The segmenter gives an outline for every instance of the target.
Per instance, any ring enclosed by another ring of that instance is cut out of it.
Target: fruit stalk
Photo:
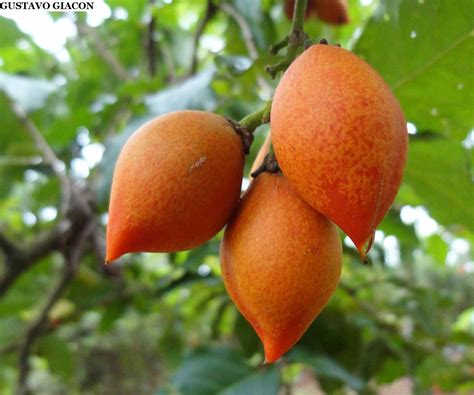
[[[268,123],[270,119],[271,101],[267,101],[262,108],[244,117],[239,123],[240,125],[248,130],[248,132],[253,133],[256,128],[264,123]]]
[[[306,39],[306,35],[304,32],[304,25],[305,13],[307,5],[307,0],[296,0],[292,21],[292,26],[288,37],[283,40],[275,46],[270,48],[271,53],[283,48],[288,43],[287,52],[285,58],[273,66],[266,66],[266,71],[274,78],[279,71],[284,71],[293,61],[297,56],[299,48],[303,47]]]

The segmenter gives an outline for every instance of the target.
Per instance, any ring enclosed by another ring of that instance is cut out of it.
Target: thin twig
[[[191,76],[195,74],[197,70],[198,58],[197,54],[201,37],[208,23],[212,19],[216,12],[217,8],[213,2],[213,0],[207,0],[207,4],[204,16],[199,23],[193,36],[192,49],[192,55],[190,68],[186,76],[186,78]]]
[[[161,54],[167,70],[167,82],[172,83],[177,82],[176,71],[176,66],[173,54],[167,41],[167,38],[163,37],[160,43]]]
[[[156,21],[155,17],[153,13],[153,7],[156,0],[150,0],[150,6],[152,9],[150,22],[148,24],[147,40],[146,49],[148,57],[148,70],[151,77],[155,77],[157,69],[156,58],[156,44],[154,38]]]
[[[105,140],[113,135],[117,133],[121,126],[125,124],[128,121],[132,114],[131,106],[132,100],[130,97],[126,98],[112,117],[112,118],[103,134]]]
[[[133,80],[132,78],[123,66],[116,57],[110,50],[99,35],[95,29],[90,27],[86,24],[78,21],[76,24],[78,31],[82,36],[89,37],[92,41],[92,43],[96,49],[97,53],[111,69],[114,74],[120,79],[127,81]]]
[[[23,109],[9,97],[7,97],[8,103],[11,110],[16,117],[23,125],[29,134],[42,157],[45,163],[50,166],[56,176],[60,180],[62,194],[61,201],[60,213],[64,215],[70,203],[72,185],[66,173],[66,166],[57,156],[44,137],[40,130]]]
[[[19,349],[21,344],[18,342],[14,342],[12,343],[11,343],[1,347],[0,350],[0,355],[7,354],[9,354],[15,352]]]
[[[29,359],[32,347],[37,339],[41,334],[47,322],[48,315],[52,308],[61,297],[74,277],[83,255],[85,251],[87,242],[96,225],[95,219],[86,223],[81,231],[76,237],[73,244],[64,252],[65,262],[65,266],[62,274],[59,279],[57,284],[46,301],[45,305],[38,316],[26,332],[25,337],[20,349],[19,364],[19,375],[17,393],[21,395],[28,393],[27,384],[27,379],[30,368]]]
[[[35,238],[34,242],[30,244],[22,243],[21,247],[11,241],[2,233],[0,233],[0,247],[5,254],[7,270],[0,280],[0,298],[5,294],[19,276],[41,259],[60,247],[62,240],[70,229],[69,221],[65,221],[60,222],[50,230],[45,231]]]
[[[238,25],[242,33],[243,39],[250,57],[253,61],[257,60],[259,56],[258,50],[250,26],[245,19],[239,12],[235,7],[228,3],[222,3],[220,6],[221,10],[233,18]],[[262,90],[269,96],[273,89],[271,85],[261,75],[257,75],[257,82]]]
[[[300,48],[304,48],[308,36],[304,32],[304,20],[307,4],[307,0],[296,0],[295,2],[291,30],[289,35],[275,46],[270,48],[270,51],[275,53],[287,45],[287,52],[285,58],[273,66],[267,66],[266,71],[270,74],[272,78],[275,78],[278,72],[286,70],[296,57]]]
[[[41,157],[37,156],[26,157],[14,156],[0,156],[0,165],[3,166],[28,166],[28,167],[41,165],[42,161]]]

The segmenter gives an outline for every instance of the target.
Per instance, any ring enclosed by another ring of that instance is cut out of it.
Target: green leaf
[[[278,370],[274,367],[269,369],[246,377],[227,388],[219,392],[219,395],[246,395],[250,394],[267,395],[274,395],[278,393],[280,379]]]
[[[460,314],[455,322],[452,326],[454,331],[467,333],[474,338],[474,306],[465,310]]]
[[[75,364],[74,356],[67,342],[55,335],[49,335],[41,338],[38,345],[38,353],[46,358],[50,367],[51,371],[62,376],[66,379],[70,378],[74,372]]]
[[[443,265],[445,264],[445,260],[448,252],[448,246],[447,244],[440,235],[435,234],[431,236],[424,240],[425,246],[426,251],[433,257],[438,264]]]
[[[357,391],[361,391],[365,386],[364,382],[358,377],[352,374],[334,360],[331,358],[324,356],[316,356],[296,349],[290,354],[296,358],[299,362],[303,362],[313,367],[315,371],[316,375],[329,378],[335,379],[347,385]]]
[[[458,143],[443,139],[423,139],[417,140],[413,139],[410,143],[407,169],[405,175],[405,181],[421,198],[432,216],[439,222],[445,225],[456,224],[464,225],[469,229],[474,229],[474,207],[472,203],[474,199],[474,184],[471,179],[468,152]]]
[[[214,75],[214,69],[209,69],[187,80],[180,84],[146,97],[145,101],[151,113],[155,116],[164,114],[173,111],[188,109],[197,109],[207,111],[211,111],[215,106],[216,100],[214,92],[209,87]]]
[[[234,332],[244,354],[249,357],[261,350],[261,344],[260,340],[255,331],[242,315],[238,311],[237,313],[238,315],[234,327]]]
[[[185,360],[172,379],[173,386],[183,395],[205,395],[214,394],[243,378],[245,376],[250,373],[251,369],[245,364],[244,359],[230,348],[221,348],[205,349],[199,350]]]
[[[383,0],[377,12],[367,25],[354,50],[379,71],[392,88],[400,101],[408,120],[416,124],[419,129],[448,133],[462,140],[473,126],[472,107],[474,100],[474,75],[472,71],[472,60],[474,56],[474,41],[473,37],[474,21],[474,2],[470,0],[435,0],[423,1],[405,0],[399,1]]]
[[[5,18],[0,16],[0,30],[2,33],[0,36],[0,47],[5,47],[12,46],[16,40],[28,37],[24,33],[19,30],[16,24],[13,20]]]

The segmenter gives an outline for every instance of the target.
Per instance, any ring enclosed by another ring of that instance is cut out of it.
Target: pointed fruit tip
[[[370,262],[367,256],[373,245],[375,237],[375,230],[370,233],[370,234],[367,239],[362,242],[358,243],[355,243],[357,249],[359,253],[361,261],[365,264],[369,263]]]
[[[269,365],[274,363],[280,359],[285,353],[287,351],[283,351],[279,349],[275,349],[274,347],[267,345],[264,342],[264,358],[265,356],[264,363],[265,365]]]
[[[122,256],[120,255],[112,255],[106,254],[105,262],[104,263],[105,265],[109,265],[113,263],[116,260]]]

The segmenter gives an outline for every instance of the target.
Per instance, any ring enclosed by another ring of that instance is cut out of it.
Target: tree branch
[[[55,304],[61,297],[74,277],[82,257],[85,252],[89,238],[96,226],[96,220],[89,220],[83,227],[69,247],[64,251],[65,263],[63,272],[59,279],[57,284],[49,296],[43,308],[38,316],[31,325],[26,332],[24,340],[20,348],[19,365],[19,375],[17,393],[21,395],[28,393],[27,383],[27,379],[30,368],[29,361],[31,350],[35,342],[42,332],[47,322],[48,315],[50,311]]]
[[[166,38],[164,37],[160,42],[161,55],[166,66],[167,72],[167,82],[172,83],[177,82],[176,73],[176,65],[174,60],[173,55]]]
[[[116,133],[119,128],[127,122],[132,114],[132,112],[130,108],[132,103],[132,97],[128,97],[123,100],[123,103],[119,107],[112,117],[112,118],[108,125],[103,133],[104,138],[106,139],[110,137]]]
[[[213,0],[207,0],[207,4],[204,16],[199,23],[195,32],[193,36],[192,49],[192,55],[190,68],[185,78],[187,78],[195,74],[197,70],[198,61],[197,54],[198,49],[200,40],[203,33],[208,23],[214,16],[217,10],[217,8],[213,2]]]
[[[0,156],[0,166],[33,166],[37,166],[41,165],[43,159],[37,156],[26,157],[16,156]]]
[[[61,185],[61,198],[60,213],[64,215],[69,205],[71,197],[71,182],[67,175],[65,165],[56,155],[43,136],[40,130],[23,109],[9,97],[7,96],[8,103],[11,110],[20,123],[21,122],[32,139],[45,163],[50,166],[56,176],[59,180]]]
[[[155,29],[156,21],[155,17],[153,13],[153,7],[156,0],[149,0],[151,9],[152,7],[151,14],[151,18],[147,28],[147,42],[146,47],[148,58],[148,70],[151,77],[155,77],[157,69],[156,62],[156,44],[154,40]]]
[[[222,3],[220,6],[221,10],[233,18],[238,25],[242,33],[243,39],[250,57],[253,61],[257,60],[259,56],[257,46],[254,39],[252,31],[249,25],[245,19],[239,12],[236,8],[228,3]],[[257,77],[257,82],[260,87],[266,94],[270,95],[273,89],[271,85],[267,82],[263,76],[259,75]]]
[[[19,250],[19,248],[3,233],[1,229],[0,230],[0,250],[2,250],[5,255],[7,263],[8,265],[9,263],[9,258],[18,254]]]
[[[221,10],[233,18],[238,25],[242,33],[245,44],[247,48],[248,53],[252,60],[258,59],[258,53],[257,46],[253,37],[253,34],[250,26],[242,15],[238,11],[235,7],[228,3],[222,3],[220,6]]]
[[[304,47],[307,37],[307,36],[304,32],[304,21],[307,4],[307,0],[296,0],[295,3],[290,34],[280,42],[270,48],[270,53],[275,53],[286,46],[288,46],[285,58],[283,59],[275,65],[266,67],[266,71],[274,78],[278,72],[286,70],[296,57],[300,48]]]
[[[123,66],[115,56],[109,49],[104,42],[100,36],[98,35],[96,30],[90,27],[86,24],[82,22],[77,21],[76,24],[78,31],[81,35],[85,37],[89,37],[92,41],[92,43],[96,49],[98,56],[102,57],[102,58],[107,65],[109,65],[113,73],[121,80],[128,81],[132,80],[132,78]]]
[[[70,227],[69,221],[61,221],[53,228],[40,234],[34,242],[21,248],[10,241],[6,237],[3,233],[0,233],[0,247],[5,254],[7,269],[4,276],[0,280],[0,298],[4,295],[22,273],[38,261],[60,247],[62,239]]]

